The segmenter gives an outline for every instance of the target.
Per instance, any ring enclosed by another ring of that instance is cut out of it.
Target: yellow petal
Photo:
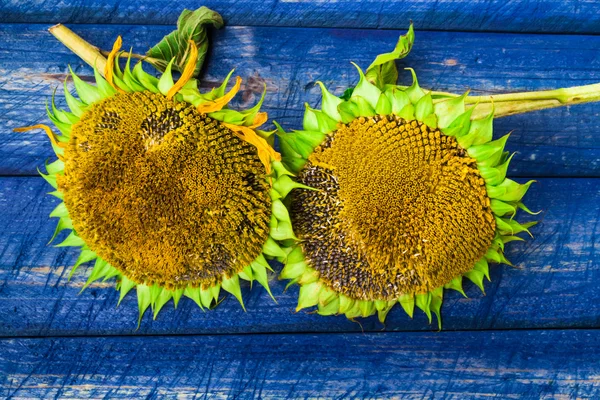
[[[234,132],[239,137],[243,140],[253,145],[257,148],[259,158],[265,167],[267,174],[271,174],[271,160],[280,161],[282,156],[270,146],[265,139],[257,135],[253,129],[249,127],[235,125],[226,123],[221,123]]]
[[[178,80],[174,85],[168,92],[166,98],[170,99],[186,84],[193,75],[196,66],[198,55],[198,50],[196,45],[193,40],[189,40],[190,50],[190,54],[183,72]]]
[[[253,124],[249,127],[252,128],[256,128],[264,124],[268,119],[268,114],[265,112],[259,112],[261,113],[257,113],[253,121]]]
[[[107,61],[105,66],[104,73],[105,78],[110,85],[117,90],[121,92],[125,92],[123,90],[114,84],[113,80],[114,66],[115,58],[122,45],[122,39],[120,35],[119,35],[113,45],[113,47],[107,58]]]
[[[239,90],[241,85],[242,79],[238,76],[236,79],[236,83],[232,89],[226,94],[222,97],[217,99],[200,104],[197,108],[198,112],[203,113],[209,113],[219,111],[236,95]]]
[[[50,140],[52,144],[62,149],[66,148],[66,143],[59,142],[56,138],[56,136],[49,126],[42,124],[37,124],[37,125],[22,127],[14,128],[13,131],[18,132],[25,132],[36,129],[43,129],[46,133]],[[60,155],[56,155],[60,160],[64,161],[64,158]]]

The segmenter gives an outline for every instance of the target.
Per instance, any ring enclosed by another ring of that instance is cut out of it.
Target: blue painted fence
[[[600,341],[597,333],[600,326],[600,119],[597,104],[581,105],[500,119],[494,124],[497,136],[513,130],[508,149],[517,152],[508,174],[518,179],[537,178],[528,197],[531,208],[543,210],[533,240],[509,245],[508,256],[516,267],[494,266],[485,296],[467,284],[467,299],[456,293],[448,294],[442,310],[445,332],[436,332],[419,313],[411,320],[399,310],[391,311],[384,327],[374,317],[355,323],[340,317],[320,317],[306,312],[294,313],[297,287],[286,291],[274,275],[270,285],[278,302],[274,303],[261,287],[243,288],[247,312],[243,312],[235,300],[227,297],[215,311],[203,312],[186,300],[176,310],[166,305],[156,322],[147,315],[136,331],[137,303],[130,294],[116,311],[117,294],[111,282],[94,284],[79,296],[85,274],[66,279],[77,252],[46,246],[55,225],[47,216],[54,206],[47,186],[34,170],[53,154],[42,132],[15,134],[12,127],[48,122],[44,110],[53,88],[62,84],[69,64],[86,79],[92,79],[91,70],[46,32],[50,24],[65,22],[84,38],[106,50],[120,33],[126,45],[143,52],[171,30],[181,9],[202,5],[192,1],[170,2],[152,0],[31,2],[0,1],[0,186],[0,398],[98,397],[135,398],[189,397],[338,398],[470,398],[475,397],[600,398]],[[213,33],[212,50],[201,81],[205,88],[216,86],[232,67],[245,79],[238,106],[255,104],[265,82],[269,91],[264,105],[271,118],[290,128],[300,128],[304,101],[317,106],[320,97],[315,82],[321,80],[339,93],[357,79],[351,60],[366,68],[375,55],[391,49],[411,18],[418,33],[412,53],[398,65],[415,67],[422,87],[459,92],[469,89],[478,94],[543,89],[600,82],[600,5],[595,2],[459,0],[407,2],[372,0],[305,1],[213,0],[202,3],[220,12],[229,25]]]

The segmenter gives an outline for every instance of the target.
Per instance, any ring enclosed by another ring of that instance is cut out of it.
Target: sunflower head
[[[289,216],[280,199],[297,185],[291,181],[278,153],[271,148],[269,134],[256,129],[267,120],[266,114],[259,111],[264,95],[256,106],[246,111],[235,111],[226,106],[242,85],[239,76],[230,92],[225,93],[231,72],[221,86],[207,93],[199,93],[196,80],[191,79],[198,53],[194,43],[190,42],[188,63],[179,80],[173,81],[170,63],[159,79],[143,71],[141,62],[130,68],[131,57],[122,70],[118,64],[120,37],[108,58],[103,75],[95,69],[96,85],[90,85],[71,72],[79,100],[70,94],[65,84],[65,97],[71,112],[58,109],[52,101],[47,114],[62,134],[56,135],[46,126],[34,126],[46,130],[58,159],[47,166],[47,174],[41,174],[56,189],[52,194],[62,200],[50,216],[60,218],[54,236],[66,228],[72,231],[59,246],[76,246],[83,250],[72,271],[85,262],[96,261],[86,286],[96,280],[116,277],[121,300],[135,286],[141,316],[150,305],[156,314],[172,298],[176,306],[182,295],[191,298],[202,308],[209,308],[217,303],[221,289],[233,294],[243,306],[239,279],[256,280],[269,291],[267,273],[270,268],[264,256],[281,258],[286,255],[274,240],[295,239]]]
[[[321,111],[306,106],[303,131],[280,135],[284,164],[297,175],[300,183],[316,190],[295,190],[290,199],[292,219],[299,240],[287,246],[288,257],[280,277],[301,285],[297,310],[316,305],[320,315],[344,314],[349,318],[366,317],[377,313],[382,323],[391,308],[398,302],[411,317],[416,304],[430,318],[435,313],[439,320],[444,288],[462,292],[463,277],[472,280],[483,292],[483,278],[489,279],[488,263],[508,263],[503,254],[505,243],[521,239],[515,235],[528,230],[532,223],[522,224],[514,219],[518,209],[528,210],[521,201],[531,183],[520,184],[505,177],[511,157],[504,149],[508,135],[492,141],[493,112],[482,118],[473,117],[474,104],[469,108],[468,92],[461,96],[435,96],[421,88],[412,69],[413,84],[409,87],[386,83],[384,75],[392,69],[384,64],[394,58],[379,56],[366,74],[357,66],[359,81],[346,99],[336,97],[319,82],[323,94]],[[404,56],[412,45],[412,28],[403,40]]]

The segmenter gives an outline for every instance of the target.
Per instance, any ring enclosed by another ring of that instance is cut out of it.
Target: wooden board
[[[221,13],[228,25],[263,26],[338,27],[389,29],[405,28],[411,19],[419,29],[518,32],[600,33],[600,5],[593,1],[559,0],[524,1],[482,0],[450,0],[434,1],[370,0],[366,2],[351,0],[314,0],[292,1],[262,0],[207,0],[200,2],[189,0],[176,1],[152,0],[86,0],[24,3],[18,0],[8,0],[0,4],[0,22],[54,23],[151,24],[174,25],[182,8],[195,9],[203,5]]]
[[[357,73],[349,61],[355,61],[365,69],[376,55],[391,49],[402,31],[346,29],[310,29],[263,27],[230,27],[214,34],[213,50],[202,81],[203,88],[214,87],[233,67],[246,81],[236,106],[249,107],[257,101],[265,82],[269,90],[263,108],[287,129],[300,129],[305,101],[316,107],[320,101],[320,91],[314,82],[321,80],[337,94],[357,82]],[[399,65],[415,67],[422,87],[462,92],[470,88],[473,93],[536,90],[578,85],[600,81],[600,36],[518,35],[439,32],[417,32],[416,44],[410,56]],[[47,25],[0,25],[0,42],[12,44],[0,50],[0,137],[0,175],[30,175],[53,154],[44,132],[12,133],[11,128],[47,121],[44,108],[54,88],[58,87],[58,103],[65,104],[60,95],[68,63],[87,80],[92,80],[90,68],[46,32]],[[597,176],[600,163],[600,141],[597,136],[600,126],[596,104],[587,104],[499,119],[495,126],[497,136],[513,131],[508,149],[517,152],[509,171],[512,176]],[[131,46],[142,52],[170,31],[172,27],[142,26],[100,26],[80,25],[72,27],[86,39],[102,48],[110,48],[116,35],[123,34],[125,48]],[[400,75],[403,82],[410,83],[410,73]]]
[[[600,353],[600,330],[551,331],[493,331],[429,333],[252,335],[88,338],[0,339],[0,396],[4,398],[191,398],[367,398],[455,399],[496,397],[507,398],[599,398],[600,380],[598,376],[598,357]]]
[[[227,298],[214,310],[204,313],[186,298],[175,311],[170,303],[162,310],[157,322],[146,314],[140,330],[136,331],[137,303],[134,293],[127,296],[119,308],[115,309],[118,298],[112,282],[94,284],[82,294],[78,294],[85,281],[84,274],[77,274],[68,282],[69,271],[78,254],[75,250],[45,246],[53,232],[55,222],[47,217],[56,203],[51,196],[44,195],[50,188],[41,178],[11,178],[0,178],[0,201],[4,208],[3,219],[7,222],[0,237],[0,336],[113,335],[152,333],[166,334],[272,332],[317,332],[380,331],[384,328],[375,317],[360,320],[361,325],[340,317],[323,317],[303,311],[294,313],[298,293],[296,286],[284,292],[285,284],[272,277],[271,286],[278,303],[274,303],[260,286],[254,288],[244,287],[243,292],[247,310],[245,314],[234,298]],[[448,292],[442,311],[445,329],[574,328],[600,327],[600,303],[598,249],[600,226],[600,179],[576,179],[546,178],[533,185],[527,197],[527,203],[533,210],[542,210],[541,225],[531,228],[536,238],[507,246],[507,257],[518,267],[496,266],[492,267],[492,283],[486,283],[486,297],[470,283],[465,285],[469,298],[464,298],[456,292]],[[390,313],[385,325],[385,330],[436,330],[437,325],[428,325],[425,315],[418,310],[411,321],[399,307]]]

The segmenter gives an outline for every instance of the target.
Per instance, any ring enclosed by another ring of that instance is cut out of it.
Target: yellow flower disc
[[[395,115],[358,118],[346,125],[340,124],[311,155],[298,176],[300,182],[319,191],[297,191],[292,204],[292,220],[308,265],[316,269],[327,286],[352,298],[366,300],[393,300],[404,294],[425,293],[446,284],[456,277],[472,269],[474,264],[485,255],[494,238],[496,226],[484,180],[481,176],[475,160],[467,155],[454,138],[415,120],[407,121]]]
[[[189,103],[171,101],[165,95],[144,91],[131,93],[119,93],[91,105],[72,128],[72,134],[64,153],[66,173],[58,178],[59,190],[64,191],[64,200],[78,236],[104,260],[138,283],[155,284],[171,289],[185,288],[189,285],[207,287],[220,283],[224,276],[235,276],[261,254],[263,245],[269,236],[269,223],[271,216],[271,200],[264,167],[254,146],[243,140],[220,122],[200,113]]]

